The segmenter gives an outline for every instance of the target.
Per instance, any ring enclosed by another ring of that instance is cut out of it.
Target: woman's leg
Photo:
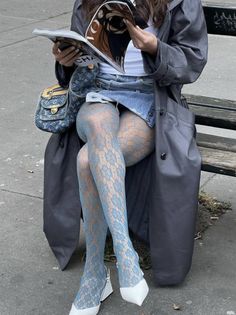
[[[85,135],[87,141],[89,165],[98,191],[105,217],[112,235],[114,251],[117,258],[119,269],[119,281],[121,287],[128,287],[136,285],[142,278],[142,273],[138,263],[138,257],[135,252],[129,237],[127,220],[126,201],[124,179],[125,181],[125,161],[118,142],[119,120],[119,114],[115,107],[111,104],[86,104],[80,110],[78,115],[77,126],[78,132]]]
[[[106,277],[106,273],[104,265],[104,249],[108,227],[103,212],[102,207],[96,186],[90,170],[88,159],[87,145],[84,145],[79,152],[78,156],[77,167],[79,186],[80,199],[83,213],[84,229],[86,241],[86,262],[78,293],[74,302],[77,309],[82,309],[97,306],[100,302],[101,293],[105,285]]]
[[[121,149],[123,155],[125,160],[125,164],[127,167],[136,164],[147,156],[154,150],[155,146],[155,129],[149,127],[145,121],[137,115],[132,112],[128,110],[121,113],[120,119],[120,123],[118,135],[118,139]]]
[[[85,269],[78,294],[75,303],[78,308],[82,308],[91,307],[98,304],[102,289],[105,282],[105,273],[103,261],[104,248],[107,231],[107,226],[97,189],[90,169],[88,157],[88,145],[86,144],[80,151],[78,158],[78,172],[80,188],[81,201],[83,210],[85,230],[86,240],[86,260]],[[127,165],[132,165],[139,161],[149,154],[154,149],[154,129],[149,128],[145,122],[138,116],[128,111],[122,113],[118,134],[118,140]],[[85,135],[83,130],[78,130],[82,139],[86,141]],[[123,271],[121,267],[119,275]],[[94,114],[98,117],[95,110]]]

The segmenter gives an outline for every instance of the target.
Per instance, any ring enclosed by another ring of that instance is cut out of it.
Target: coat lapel
[[[169,34],[169,30],[171,22],[171,17],[173,9],[182,2],[184,1],[182,0],[173,0],[169,2],[168,7],[164,21],[160,28],[157,32],[157,34],[158,38],[165,42],[166,42]]]
[[[170,1],[170,2],[168,6],[168,10],[171,11],[179,4],[184,1],[182,0],[174,0]]]

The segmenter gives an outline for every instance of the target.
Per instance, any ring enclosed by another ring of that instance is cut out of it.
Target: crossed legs
[[[142,278],[142,273],[138,263],[138,257],[129,238],[126,205],[124,178],[125,178],[125,167],[135,164],[149,154],[154,148],[154,129],[149,128],[145,122],[141,118],[129,111],[123,112],[120,117],[118,112],[112,104],[94,104],[85,103],[80,110],[77,119],[77,130],[79,135],[86,143],[80,151],[78,157],[78,173],[81,201],[84,220],[86,243],[86,260],[85,267],[79,290],[74,303],[77,308],[81,309],[95,306],[99,304],[101,293],[104,287],[106,273],[103,260],[104,256],[104,249],[107,231],[108,226],[112,234],[114,250],[118,261],[118,270],[120,287],[128,287],[136,285]]]

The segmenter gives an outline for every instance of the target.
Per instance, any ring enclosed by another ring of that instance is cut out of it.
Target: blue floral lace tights
[[[138,256],[133,247],[129,236],[127,218],[125,188],[125,168],[138,162],[152,152],[154,148],[154,130],[149,127],[144,120],[128,110],[119,115],[117,108],[112,104],[85,103],[81,108],[77,117],[77,133],[85,143],[78,155],[78,173],[80,196],[83,214],[86,243],[86,262],[78,293],[74,302],[75,306],[80,309],[96,306],[100,303],[101,293],[105,285],[106,271],[104,264],[104,249],[108,226],[113,239],[114,250],[117,260],[119,282],[121,287],[135,286],[142,278],[142,272],[139,266]]]

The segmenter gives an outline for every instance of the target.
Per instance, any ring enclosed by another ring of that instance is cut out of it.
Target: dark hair
[[[156,27],[160,27],[163,22],[166,13],[167,7],[169,0],[136,0],[136,7],[139,15],[146,21],[148,21],[149,17],[151,16]],[[97,9],[104,1],[105,0],[82,0],[83,10],[84,8],[85,13],[88,18],[91,18]]]

